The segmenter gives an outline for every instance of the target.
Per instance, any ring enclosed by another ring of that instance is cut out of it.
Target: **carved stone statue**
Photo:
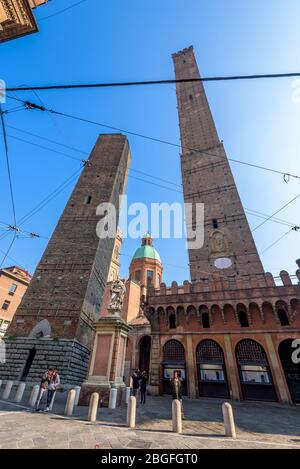
[[[123,303],[125,293],[126,289],[124,284],[119,277],[117,279],[113,281],[110,290],[110,302],[108,308],[109,311],[111,315],[119,315],[121,311]]]

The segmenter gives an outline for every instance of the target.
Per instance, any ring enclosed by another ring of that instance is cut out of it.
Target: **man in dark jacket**
[[[139,386],[140,374],[139,370],[135,370],[135,371],[132,376],[132,382],[133,396],[136,397],[137,397]]]
[[[146,399],[147,383],[148,379],[147,372],[144,370],[141,375],[139,383],[140,384],[140,388],[141,404],[145,404],[146,403]]]

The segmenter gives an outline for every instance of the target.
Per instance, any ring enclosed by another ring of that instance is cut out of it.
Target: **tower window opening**
[[[286,311],[283,309],[279,309],[277,312],[278,316],[281,326],[288,326],[290,325],[288,317]]]
[[[90,204],[92,199],[92,196],[87,196],[86,200],[86,204]]]
[[[202,313],[202,324],[203,328],[210,328],[210,322],[208,313]]]
[[[169,328],[172,329],[176,329],[176,316],[173,312],[171,315],[170,313],[169,320]]]
[[[247,315],[248,314],[244,311],[239,311],[238,314],[238,316],[241,327],[249,327],[249,323]]]
[[[216,229],[217,229],[219,225],[218,226],[218,222],[216,218],[215,217],[212,221],[213,225],[213,228]]]

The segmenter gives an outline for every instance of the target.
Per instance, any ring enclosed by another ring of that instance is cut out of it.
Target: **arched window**
[[[278,316],[281,326],[288,326],[290,325],[288,317],[286,311],[283,309],[279,309],[277,312]]]
[[[238,311],[238,316],[241,327],[249,327],[249,323],[247,313],[245,311],[241,310],[242,311]]]
[[[163,358],[165,362],[184,362],[185,360],[185,354],[183,345],[180,342],[176,340],[170,340],[164,345],[163,350]]]
[[[267,356],[262,346],[256,341],[249,339],[244,339],[239,342],[236,347],[236,357],[240,373],[240,377],[244,398],[249,400],[274,401],[276,400],[276,396],[269,367]]]
[[[210,323],[209,314],[205,312],[203,312],[201,317],[202,319],[202,324],[203,328],[210,328]]]
[[[171,313],[169,316],[169,328],[172,329],[176,329],[177,325],[176,327],[176,317],[175,313]]]

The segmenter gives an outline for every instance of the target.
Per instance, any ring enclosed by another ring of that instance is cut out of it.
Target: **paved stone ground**
[[[97,423],[86,422],[87,408],[77,407],[72,418],[63,417],[63,412],[66,399],[66,393],[58,395],[51,414],[35,413],[27,408],[28,394],[25,395],[23,401],[20,405],[0,400],[0,448],[92,448],[99,447],[105,449],[126,449],[139,448],[152,449],[167,448],[171,449],[238,448],[289,448],[300,449],[300,407],[291,407],[274,404],[242,402],[232,402],[237,430],[237,440],[232,440],[224,437],[221,408],[222,400],[184,400],[185,417],[182,435],[172,434],[171,421],[171,400],[168,396],[148,398],[147,404],[143,406],[139,405],[137,411],[137,428],[132,430],[125,427],[126,413],[125,405],[112,411],[106,408],[99,408]]]

